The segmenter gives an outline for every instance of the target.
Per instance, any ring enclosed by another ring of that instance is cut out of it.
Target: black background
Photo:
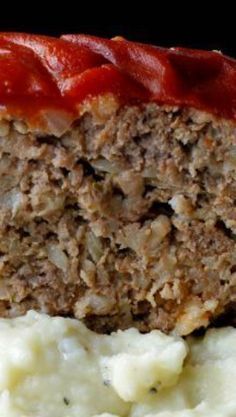
[[[220,4],[207,0],[182,2],[161,0],[136,2],[113,0],[109,2],[86,0],[52,2],[51,0],[45,1],[35,1],[25,2],[21,1],[1,4],[0,25],[0,31],[16,31],[38,33],[57,36],[63,33],[89,33],[95,35],[109,37],[120,35],[130,39],[165,46],[184,46],[205,49],[215,49],[236,57],[236,12],[232,6],[233,2],[221,0]]]

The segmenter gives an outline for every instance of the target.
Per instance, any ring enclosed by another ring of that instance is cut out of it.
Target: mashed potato
[[[53,318],[30,311],[26,316],[20,318],[0,321],[0,417],[159,417],[236,417],[236,390],[234,382],[236,378],[236,330],[231,328],[209,331],[203,339],[188,339],[187,343],[181,338],[165,335],[158,331],[143,335],[134,329],[116,332],[109,336],[96,334],[88,330],[83,324],[71,319]]]

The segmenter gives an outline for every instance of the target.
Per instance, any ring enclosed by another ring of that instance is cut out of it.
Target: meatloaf
[[[103,333],[134,326],[143,331],[155,329],[186,335],[210,322],[233,307],[236,299],[236,62],[218,52],[196,51],[181,48],[165,49],[130,42],[120,38],[109,40],[80,35],[65,36],[59,39],[2,32],[0,36],[0,240],[0,316],[15,317],[33,308],[53,315],[72,316],[84,320],[89,327]]]

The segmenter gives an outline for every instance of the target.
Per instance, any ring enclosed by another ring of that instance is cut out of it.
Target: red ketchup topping
[[[121,38],[116,38],[111,40],[85,35],[65,35],[60,39],[35,35],[12,33],[0,33],[0,105],[13,112],[17,112],[30,119],[46,108],[65,110],[75,117],[78,112],[78,106],[86,98],[107,93],[114,93],[122,102],[145,101],[152,101],[174,105],[188,106],[207,111],[220,116],[236,120],[236,61],[219,53],[181,48],[175,48],[167,49],[128,41]]]

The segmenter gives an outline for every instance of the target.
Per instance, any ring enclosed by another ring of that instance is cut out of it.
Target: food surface
[[[135,328],[107,335],[98,335],[90,331],[80,322],[72,319],[54,318],[30,311],[26,316],[15,319],[0,319],[0,401],[1,417],[122,417],[207,417],[211,416],[232,417],[236,414],[235,386],[232,382],[236,376],[236,330],[232,328],[209,330],[203,338],[189,338],[186,343],[182,338],[165,335],[159,331],[153,331],[142,336]]]
[[[86,320],[88,325],[100,332],[135,326],[144,332],[157,327],[167,332],[173,329],[180,334],[188,334],[196,328],[207,325],[211,319],[219,315],[235,301],[236,287],[236,246],[234,235],[236,229],[235,188],[236,163],[235,154],[235,123],[218,120],[208,114],[193,110],[159,106],[155,104],[119,107],[111,95],[86,103],[83,114],[74,126],[58,138],[31,130],[22,122],[2,120],[0,175],[0,250],[1,254],[0,273],[0,315],[10,317],[22,314],[32,308],[52,314],[71,315]]]
[[[52,108],[56,109],[67,110],[72,117],[76,117],[78,110],[78,104],[88,97],[109,93],[113,93],[122,102],[128,102],[133,100],[146,101],[155,101],[160,103],[193,107],[229,118],[236,119],[236,61],[216,51],[205,51],[180,48],[173,48],[167,49],[128,41],[119,37],[110,40],[86,35],[65,35],[60,39],[34,35],[15,33],[0,33],[0,55],[1,59],[0,80],[0,100],[2,105],[7,107],[9,112],[23,115],[35,123],[39,118],[42,125],[46,123],[41,112]]]
[[[15,317],[33,309],[54,315],[71,316],[84,320],[89,327],[99,332],[108,332],[133,326],[145,332],[155,328],[184,335],[208,324],[221,314],[234,308],[236,297],[236,185],[236,127],[235,123],[236,67],[235,61],[218,53],[178,49],[168,50],[137,44],[120,39],[110,41],[84,36],[72,36],[59,40],[30,35],[0,34],[1,69],[0,74],[0,153],[0,316]]]
[[[205,336],[182,339],[178,335],[188,335],[197,329],[207,326],[220,316],[231,311],[231,319],[235,318],[236,279],[236,61],[216,52],[196,51],[180,48],[165,49],[130,42],[118,37],[110,40],[81,35],[68,35],[58,39],[30,35],[0,33],[0,317],[0,348],[0,414],[5,417],[235,417],[236,411],[234,380],[236,376],[236,330],[230,327],[206,331]],[[57,316],[74,317],[82,321]]]

